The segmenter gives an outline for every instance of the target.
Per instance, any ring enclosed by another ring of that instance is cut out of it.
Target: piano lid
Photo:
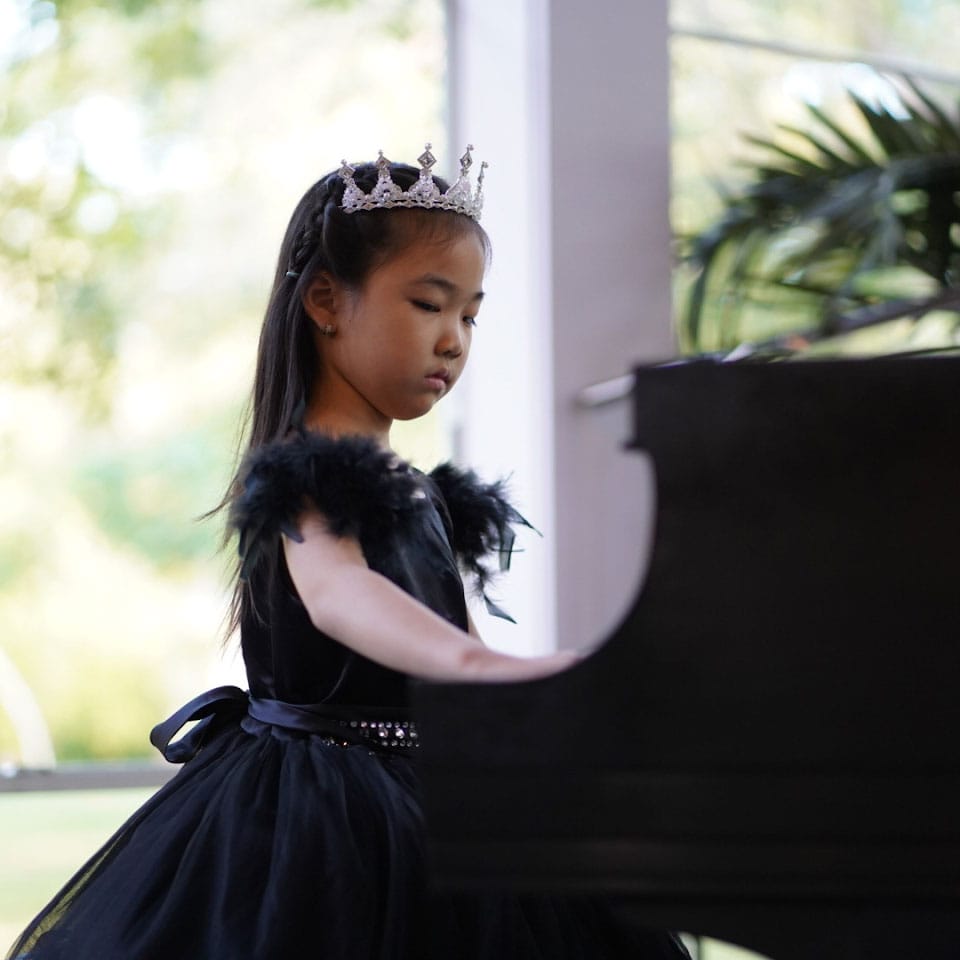
[[[446,882],[554,891],[588,891],[683,908],[706,922],[708,904],[726,903],[719,919],[773,904],[872,905],[888,913],[919,904],[956,923],[960,901],[960,591],[960,359],[929,358],[733,365],[702,363],[636,370],[634,447],[650,451],[656,467],[658,505],[654,551],[644,590],[606,645],[572,671],[523,685],[419,685],[415,697],[423,733],[425,801],[435,865]]]

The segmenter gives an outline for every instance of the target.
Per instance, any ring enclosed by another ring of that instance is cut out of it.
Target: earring
[[[336,327],[332,324],[327,324],[319,327],[320,333],[324,336],[331,336],[334,334]]]

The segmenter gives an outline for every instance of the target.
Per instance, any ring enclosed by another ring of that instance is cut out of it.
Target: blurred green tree
[[[238,679],[229,664],[218,663],[218,636],[225,607],[217,524],[192,521],[218,501],[231,471],[239,415],[250,384],[257,329],[284,214],[329,148],[368,150],[368,134],[405,151],[442,123],[443,19],[438,0],[140,0],[0,0],[0,643],[39,701],[61,759],[146,755],[145,732],[169,707],[196,692],[198,683]],[[18,759],[17,737],[0,703],[0,762]]]
[[[850,91],[848,116],[839,120],[812,104],[806,106],[813,119],[809,128],[781,125],[779,138],[748,137],[767,156],[751,166],[748,186],[724,198],[725,209],[714,223],[681,243],[690,282],[679,323],[680,342],[687,351],[725,351],[745,342],[762,343],[765,349],[794,348],[903,318],[922,318],[935,311],[951,315],[940,346],[951,346],[960,323],[960,112],[951,113],[907,77],[897,86],[890,85],[891,96],[875,104]]]
[[[6,61],[0,80],[0,151],[6,161],[0,185],[0,339],[0,376],[17,383],[45,382],[67,391],[93,416],[102,415],[109,406],[111,374],[124,309],[124,274],[164,224],[164,210],[136,188],[170,147],[174,106],[165,93],[181,79],[200,79],[212,68],[210,52],[199,23],[204,4],[196,0],[128,0],[110,5],[81,0],[32,0],[14,4],[17,27],[2,55]],[[111,129],[114,150],[106,151],[99,144],[104,128]]]

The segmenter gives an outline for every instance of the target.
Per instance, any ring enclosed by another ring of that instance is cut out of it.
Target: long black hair
[[[350,290],[360,291],[371,272],[415,242],[454,240],[470,231],[479,238],[489,256],[489,239],[477,221],[457,212],[418,208],[379,209],[346,213],[340,208],[345,185],[337,171],[330,172],[310,187],[295,207],[282,242],[272,288],[260,336],[246,441],[240,446],[244,459],[261,446],[285,438],[300,425],[299,420],[308,403],[319,369],[312,323],[304,308],[302,299],[318,274],[324,272]],[[250,605],[250,597],[237,573],[229,621],[230,632],[240,624]],[[405,191],[419,178],[419,169],[405,164],[389,164],[391,180]],[[377,183],[378,169],[374,163],[357,164],[352,178],[367,193]],[[215,512],[230,505],[241,491],[239,471]],[[449,185],[439,177],[432,178],[441,191],[446,191]]]
[[[272,290],[260,336],[247,452],[287,435],[295,424],[296,414],[307,404],[318,366],[310,319],[303,306],[303,297],[318,273],[325,272],[349,289],[360,291],[369,274],[411,243],[423,240],[455,239],[468,231],[474,231],[488,251],[487,236],[476,221],[455,212],[415,208],[380,209],[347,213],[340,209],[344,184],[337,172],[331,172],[312,186],[296,206],[283,239]],[[390,164],[392,181],[406,191],[418,179],[419,170],[404,164]],[[378,170],[374,163],[356,166],[353,180],[368,193],[376,183]],[[448,184],[435,176],[436,185],[444,192]]]

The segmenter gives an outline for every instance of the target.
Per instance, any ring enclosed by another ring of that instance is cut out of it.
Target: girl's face
[[[317,283],[308,291],[306,307],[318,326],[333,324],[333,335],[317,337],[320,360],[319,382],[311,403],[311,413],[318,421],[347,426],[354,432],[385,434],[393,420],[409,420],[423,415],[454,386],[465,365],[482,296],[485,255],[480,239],[470,231],[452,240],[416,242],[371,272],[359,292],[327,285],[329,309],[324,312],[325,320],[316,315]]]

